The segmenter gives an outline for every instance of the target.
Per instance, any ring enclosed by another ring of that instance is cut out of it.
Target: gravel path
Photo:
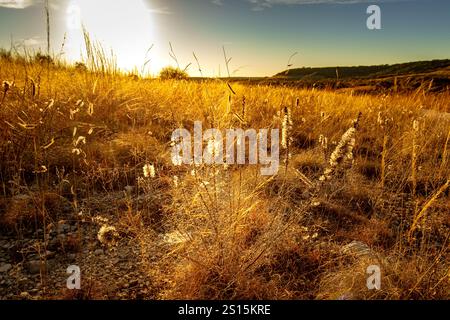
[[[33,233],[26,233],[19,236],[14,232],[7,233],[3,232],[0,236],[0,300],[11,299],[69,299],[73,298],[84,299],[151,299],[151,283],[145,273],[139,247],[135,240],[126,238],[121,239],[114,247],[108,248],[101,244],[97,237],[99,226],[90,222],[81,222],[77,218],[70,221],[61,221],[48,232],[47,246],[45,252],[43,229]],[[79,266],[81,273],[81,290],[67,290],[67,283],[68,275],[67,268],[72,265]]]

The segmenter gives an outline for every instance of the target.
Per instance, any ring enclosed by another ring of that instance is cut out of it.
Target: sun
[[[141,71],[145,62],[150,58],[155,59],[147,51],[156,41],[154,25],[152,14],[148,9],[143,0],[72,0],[68,6],[66,12],[67,44],[67,53],[70,60],[79,60],[84,48],[84,43],[82,31],[82,26],[84,26],[94,40],[99,41],[106,52],[112,50],[116,58],[118,66],[122,69],[127,70],[132,70],[136,68]]]

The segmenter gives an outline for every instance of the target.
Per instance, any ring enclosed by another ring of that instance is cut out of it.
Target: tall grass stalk
[[[412,156],[411,165],[411,170],[412,188],[412,192],[413,198],[416,194],[417,184],[417,151],[418,147],[417,142],[417,135],[419,131],[419,123],[416,119],[413,122],[413,130],[412,147],[412,151],[411,158]]]

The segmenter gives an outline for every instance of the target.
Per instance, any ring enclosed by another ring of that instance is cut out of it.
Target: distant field
[[[390,65],[365,66],[343,67],[299,68],[286,70],[277,74],[272,77],[259,78],[233,77],[227,81],[239,82],[249,84],[255,84],[276,85],[303,88],[334,89],[352,89],[356,93],[384,93],[392,91],[413,91],[419,89],[425,89],[431,92],[441,92],[450,89],[450,60],[434,60],[428,61],[414,62]]]
[[[414,62],[390,65],[363,66],[345,67],[306,68],[300,68],[287,70],[275,75],[275,77],[295,79],[324,80],[337,79],[359,79],[380,78],[398,76],[413,75],[425,73],[435,72],[443,70],[450,72],[450,60],[433,60],[431,61],[426,61]]]

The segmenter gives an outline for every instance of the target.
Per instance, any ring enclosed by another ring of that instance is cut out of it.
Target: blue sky
[[[222,51],[223,45],[231,59],[230,68],[239,76],[270,76],[285,68],[290,54],[300,52],[293,60],[294,67],[315,66],[368,65],[445,58],[450,58],[450,0],[395,0],[375,1],[353,0],[137,0],[50,0],[52,31],[52,51],[59,52],[65,33],[67,37],[64,57],[72,61],[79,60],[83,47],[80,28],[76,26],[82,22],[94,38],[100,41],[106,49],[113,48],[120,66],[128,69],[135,65],[142,66],[146,60],[151,59],[147,67],[155,74],[162,66],[175,63],[168,54],[170,40],[181,67],[193,62],[188,71],[193,75],[199,75],[192,52],[196,53],[201,63],[204,74],[210,76],[225,75],[225,66]],[[9,48],[12,39],[16,46],[36,50],[45,47],[45,25],[43,0],[0,0],[0,47]],[[368,30],[366,26],[367,15],[366,10],[372,3],[381,7],[382,30]],[[153,44],[153,48],[146,56],[146,51]]]

